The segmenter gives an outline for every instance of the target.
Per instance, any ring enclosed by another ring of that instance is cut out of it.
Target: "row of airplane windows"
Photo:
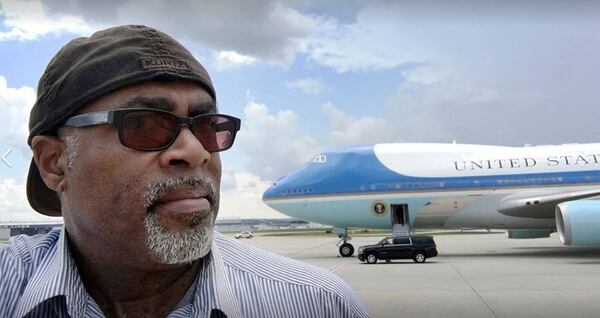
[[[298,189],[294,189],[286,190],[282,191],[282,194],[301,193],[309,193],[313,192],[313,190],[309,188],[302,188]]]
[[[490,185],[493,183],[501,185],[524,184],[555,183],[561,183],[564,181],[563,177],[556,177],[554,178],[528,178],[506,179],[500,179],[493,181],[483,181],[477,180],[466,182],[462,181],[452,182],[431,182],[409,183],[400,183],[388,184],[388,189],[423,189],[444,188],[448,188],[452,185]],[[313,193],[313,188],[298,188],[296,189],[290,189],[282,191],[282,194]],[[599,177],[593,178],[590,176],[583,177],[583,181],[592,181],[595,179],[600,179]],[[373,190],[381,189],[386,186],[380,187],[376,185],[371,185],[368,189]],[[364,185],[359,189],[362,191],[366,191],[367,189]],[[574,182],[578,182],[582,181],[580,177],[575,180],[571,180]]]
[[[506,179],[500,179],[492,181],[473,180],[473,181],[428,182],[414,183],[397,183],[388,185],[388,189],[406,189],[417,188],[421,189],[426,188],[426,189],[437,188],[449,188],[455,186],[467,186],[471,185],[480,186],[487,186],[495,184],[501,185],[520,184],[529,184],[552,183],[561,183],[565,180],[561,177],[554,178],[528,178]],[[591,177],[588,176],[583,179],[586,181],[592,181]],[[372,186],[369,189],[374,190],[382,187]],[[361,187],[361,190],[366,190],[366,187]],[[572,180],[575,182],[580,180]]]

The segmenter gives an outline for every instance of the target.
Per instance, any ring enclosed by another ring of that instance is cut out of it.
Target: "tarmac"
[[[395,260],[390,263],[380,262],[376,264],[361,263],[357,257],[343,258],[338,256],[336,236],[276,236],[258,235],[251,239],[243,239],[246,243],[330,270],[342,278],[351,286],[367,308],[372,317],[587,317],[600,317],[600,248],[565,247],[561,245],[556,234],[544,239],[507,239],[503,232],[473,232],[462,234],[434,236],[440,254],[420,265],[410,260]],[[357,249],[359,245],[374,244],[384,236],[355,236],[351,242]]]

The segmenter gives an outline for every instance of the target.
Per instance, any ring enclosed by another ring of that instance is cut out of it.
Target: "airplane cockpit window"
[[[327,156],[325,155],[317,155],[310,161],[313,163],[326,163],[327,161]]]

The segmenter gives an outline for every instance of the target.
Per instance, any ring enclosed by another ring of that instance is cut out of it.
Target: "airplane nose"
[[[289,173],[278,180],[263,193],[263,202],[272,207],[269,201],[281,199],[291,199],[317,195],[316,194],[320,191],[323,181],[328,179],[337,173],[335,166],[331,164],[331,160],[328,161],[327,156],[330,154],[320,154],[303,166],[296,170]]]
[[[319,192],[322,187],[323,180],[327,180],[332,174],[336,173],[335,169],[331,169],[332,165],[328,163],[326,154],[320,154],[306,164],[296,170],[289,173],[275,182],[263,194],[263,202],[272,208],[289,215],[287,212],[282,212],[281,206],[286,202],[303,198],[314,196]]]
[[[274,199],[280,196],[280,195],[277,194],[281,192],[281,187],[278,182],[274,182],[263,194],[263,198],[262,196],[263,202],[266,200],[273,199]],[[269,205],[268,202],[265,202],[268,206]]]
[[[284,187],[288,187],[287,186],[288,181],[286,180],[289,174],[281,177],[276,181],[264,192],[262,197],[263,201],[271,199],[275,199],[283,197],[284,191],[283,192]]]

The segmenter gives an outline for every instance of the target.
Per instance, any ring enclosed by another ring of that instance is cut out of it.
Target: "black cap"
[[[152,28],[140,25],[126,25],[99,31],[88,37],[83,37],[72,40],[57,53],[48,65],[38,84],[37,99],[30,114],[28,143],[31,147],[31,139],[37,135],[55,135],[64,122],[91,101],[105,94],[123,87],[149,80],[186,80],[196,82],[202,85],[216,101],[215,92],[208,73],[186,48],[167,34]],[[46,186],[40,175],[36,164],[32,159],[27,180],[27,195],[29,203],[37,211],[48,216],[61,216],[61,205],[56,192]]]

